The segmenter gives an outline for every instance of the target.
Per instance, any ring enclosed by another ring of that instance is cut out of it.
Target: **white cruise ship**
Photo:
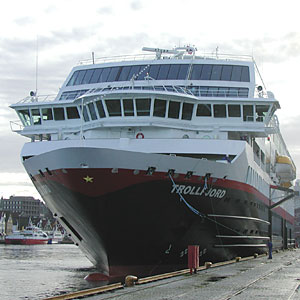
[[[253,59],[247,56],[237,57],[226,55],[199,55],[195,48],[187,46],[170,50],[155,48],[144,48],[146,54],[134,56],[123,56],[82,62],[73,68],[56,96],[40,96],[32,92],[30,96],[11,106],[20,118],[20,122],[12,122],[12,130],[29,138],[22,150],[21,156],[25,169],[47,205],[99,271],[112,276],[133,272],[145,275],[187,267],[187,245],[200,245],[200,262],[223,260],[267,251],[266,243],[271,239],[275,248],[286,247],[292,244],[294,215],[292,202],[287,201],[276,207],[269,213],[269,207],[290,196],[292,182],[295,178],[295,166],[280,133],[278,120],[274,112],[281,107],[272,92],[266,90]]]

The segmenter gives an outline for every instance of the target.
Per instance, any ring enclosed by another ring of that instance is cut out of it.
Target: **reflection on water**
[[[68,292],[101,286],[101,283],[93,283],[85,281],[84,278],[88,274],[96,271],[88,260],[75,245],[64,245],[60,244],[44,245],[6,245],[0,244],[0,288],[1,300],[22,299],[40,299]]]

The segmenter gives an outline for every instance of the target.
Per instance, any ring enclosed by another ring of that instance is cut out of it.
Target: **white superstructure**
[[[246,238],[246,243],[216,244],[215,248],[249,247],[248,239],[259,241],[251,247],[264,247],[264,243],[257,240],[266,239],[268,222],[266,208],[271,202],[276,202],[284,195],[284,191],[272,189],[272,186],[289,187],[295,178],[295,166],[280,133],[278,121],[275,112],[280,106],[273,93],[266,90],[253,59],[247,56],[237,57],[217,53],[213,56],[197,55],[195,47],[188,46],[174,49],[143,48],[155,54],[86,61],[73,68],[57,95],[40,97],[34,93],[11,107],[16,110],[21,122],[11,122],[12,130],[31,139],[23,148],[21,156],[27,171],[50,208],[72,233],[80,246],[100,265],[107,264],[107,258],[99,257],[94,252],[97,247],[101,248],[102,242],[88,242],[89,235],[73,217],[80,218],[75,210],[70,213],[55,197],[60,191],[69,195],[67,191],[72,191],[79,204],[82,195],[94,198],[110,195],[156,176],[157,186],[164,186],[167,179],[172,187],[163,191],[173,197],[201,198],[213,201],[222,200],[229,211],[224,215],[211,212],[207,215],[222,220],[233,219],[232,225],[243,220],[264,225],[234,225],[242,228],[238,238]],[[292,224],[294,212],[291,204],[287,202],[276,210],[279,217]],[[277,236],[287,236],[280,227],[276,226]],[[101,187],[93,183],[98,174],[101,179]],[[289,226],[289,236],[291,240],[292,233]],[[227,233],[223,238],[233,237]],[[86,242],[81,235],[86,235]],[[276,219],[276,224],[282,222]],[[277,243],[281,244],[279,237]]]

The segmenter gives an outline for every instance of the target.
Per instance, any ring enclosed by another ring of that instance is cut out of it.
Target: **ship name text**
[[[223,198],[226,194],[226,190],[224,189],[210,188],[199,186],[182,185],[175,184],[172,188],[171,193],[176,193],[180,194],[187,195],[203,196],[213,198],[219,198],[219,199]]]

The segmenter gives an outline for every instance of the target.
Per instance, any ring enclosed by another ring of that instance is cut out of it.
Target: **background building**
[[[34,224],[36,224],[41,221],[45,223],[50,219],[53,219],[52,213],[50,211],[41,200],[34,198],[30,196],[12,196],[8,199],[4,199],[3,196],[0,200],[0,214],[5,214],[7,221],[9,217],[11,217],[14,225],[18,225],[19,229],[28,225],[29,219],[31,219]]]

